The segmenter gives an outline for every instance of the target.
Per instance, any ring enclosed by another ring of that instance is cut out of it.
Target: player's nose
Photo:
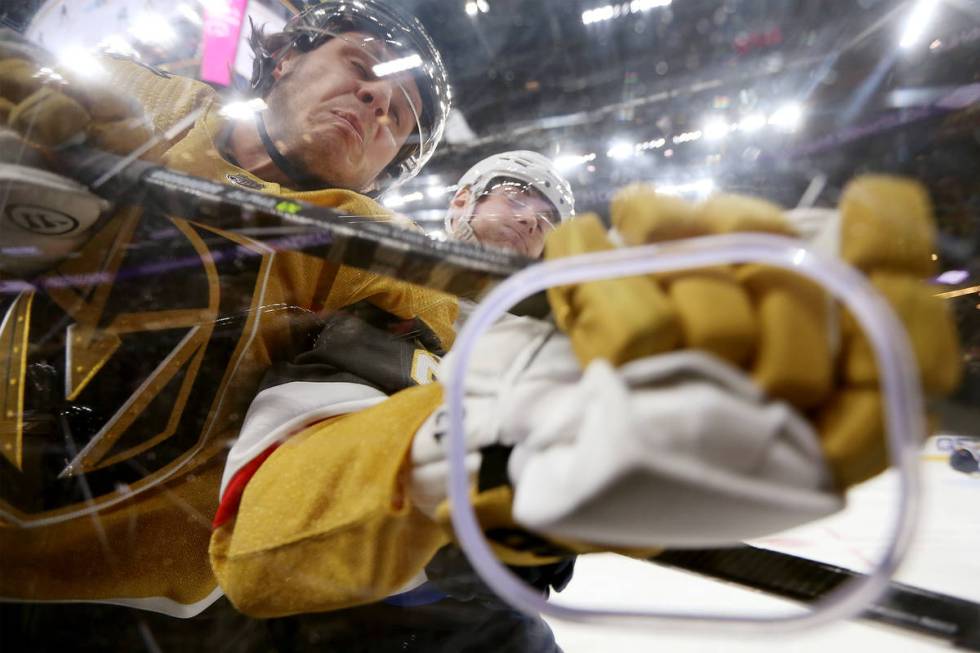
[[[375,118],[380,118],[387,115],[389,111],[394,90],[392,83],[382,79],[365,82],[358,88],[356,95],[359,100],[364,104],[368,106]]]

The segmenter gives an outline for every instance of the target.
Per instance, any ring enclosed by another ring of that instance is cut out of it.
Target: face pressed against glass
[[[379,77],[372,70],[379,60],[386,61],[399,57],[374,37],[360,33],[347,33],[331,39],[308,53],[293,51],[286,55],[276,68],[277,81],[265,99],[269,108],[264,116],[270,136],[285,156],[298,160],[311,174],[336,186],[358,190],[367,190],[381,172],[391,163],[409,137],[418,127],[416,116],[421,106],[421,98],[415,82],[408,72]]]
[[[542,254],[546,234],[560,222],[556,211],[549,201],[534,189],[521,183],[508,181],[494,185],[476,199],[470,224],[480,244],[515,250],[534,259]]]

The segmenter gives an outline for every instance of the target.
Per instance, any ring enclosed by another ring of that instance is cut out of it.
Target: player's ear
[[[298,54],[296,50],[289,50],[278,62],[272,72],[273,78],[277,80],[281,78],[286,73],[292,69],[297,59]]]
[[[461,209],[465,207],[469,201],[471,193],[469,186],[463,186],[457,190],[451,202],[451,206],[458,209]]]

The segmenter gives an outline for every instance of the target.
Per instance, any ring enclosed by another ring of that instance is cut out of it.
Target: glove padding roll
[[[3,124],[15,130],[31,143],[46,147],[54,147],[85,142],[116,153],[126,154],[149,141],[154,132],[139,103],[133,99],[119,94],[112,86],[108,70],[95,69],[84,78],[54,66],[49,55],[35,46],[25,45],[7,29],[0,32],[0,114],[4,119]]]
[[[638,278],[606,281],[600,294],[581,290],[590,283],[549,294],[561,328],[568,333],[584,366],[601,357],[618,366],[635,359],[634,348],[621,343],[650,342],[632,326],[646,323],[676,324],[680,334],[673,349],[698,349],[741,367],[772,398],[784,400],[810,416],[819,432],[839,490],[872,476],[886,467],[878,376],[871,348],[855,322],[821,287],[797,274],[767,266],[750,264],[658,274],[645,284]],[[961,375],[956,328],[947,308],[920,279],[933,273],[934,223],[926,191],[914,181],[874,174],[856,179],[845,188],[839,210],[808,210],[798,217],[815,249],[826,256],[839,256],[865,273],[892,306],[907,329],[926,393],[945,394],[956,388]],[[596,217],[586,229],[573,219],[550,234],[545,251],[548,258],[607,248],[616,239],[629,246],[680,238],[748,231],[793,235],[794,227],[776,206],[762,200],[720,194],[694,206],[646,187],[632,186],[616,194],[609,209],[616,235],[610,239],[600,231]],[[616,283],[630,283],[630,302],[616,302]],[[665,353],[662,348],[644,350],[645,354]],[[575,298],[574,310],[567,310],[568,298]],[[659,315],[634,316],[656,310]]]
[[[474,494],[485,518],[484,529],[504,528],[510,522],[547,539],[558,548],[586,551],[600,546],[621,551],[682,543],[703,545],[724,544],[786,528],[836,511],[840,506],[814,430],[786,403],[767,401],[743,372],[704,353],[686,351],[641,358],[618,369],[597,358],[582,373],[569,338],[543,323],[525,318],[506,318],[489,330],[477,345],[465,382],[467,468],[473,482],[488,476],[488,465],[499,464],[501,450],[509,451],[505,470],[515,503],[501,507],[499,486]],[[441,410],[422,424],[412,445],[411,503],[434,519],[445,518],[445,416]],[[505,553],[499,544],[494,550],[510,564],[542,564],[547,547],[537,545],[538,556],[532,561],[520,552]],[[443,367],[443,378],[451,374],[452,351]]]

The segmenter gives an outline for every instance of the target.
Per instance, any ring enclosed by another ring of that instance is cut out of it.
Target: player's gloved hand
[[[946,305],[922,279],[935,274],[935,225],[929,198],[923,186],[909,180],[887,176],[864,176],[851,181],[842,194],[838,210],[827,214],[824,224],[813,236],[816,246],[828,254],[836,254],[865,273],[876,288],[888,301],[904,325],[917,360],[923,390],[927,395],[942,396],[957,388],[961,373],[960,355],[955,325]],[[832,396],[816,418],[828,460],[837,469],[840,482],[846,486],[876,474],[886,463],[878,374],[870,345],[851,314],[844,312],[841,321],[841,354],[837,363],[840,376]]]
[[[132,99],[122,96],[111,88],[107,72],[98,67],[97,58],[92,68],[82,75],[58,66],[49,53],[25,40],[12,30],[0,30],[0,118],[6,126],[18,132],[31,143],[47,147],[86,143],[120,154],[126,154],[147,142],[153,133],[152,126],[145,120],[140,105]]]
[[[644,343],[646,355],[678,348],[693,348],[709,352],[744,369],[769,396],[783,399],[812,415],[838,487],[844,488],[882,471],[886,460],[876,373],[869,348],[849,316],[839,317],[837,308],[818,286],[797,275],[775,268],[752,264],[673,273],[649,278],[650,290],[642,291],[636,279],[595,282],[550,290],[549,295],[560,327],[568,333],[583,365],[598,356],[619,364],[635,358],[638,347],[624,348],[621,343]],[[926,193],[914,182],[888,177],[862,177],[851,183],[842,199],[840,210],[826,227],[817,225],[818,241],[866,273],[896,309],[912,337],[926,392],[947,393],[957,384],[959,369],[955,330],[945,308],[918,279],[931,272],[934,230]],[[617,235],[627,246],[693,236],[751,231],[793,235],[794,229],[776,206],[755,199],[721,195],[695,206],[658,194],[650,187],[631,187],[614,197],[610,212]],[[591,251],[611,246],[593,215],[564,224],[549,236],[545,255],[550,258]],[[635,290],[628,303],[620,303],[616,313],[599,296],[612,294],[617,283]],[[662,334],[675,328],[680,334],[674,347],[664,347]],[[622,313],[641,313],[664,306],[658,316],[624,317]],[[644,322],[658,325],[644,333],[635,326]]]
[[[520,565],[550,563],[563,554],[601,549],[651,556],[653,547],[679,544],[707,546],[734,542],[788,528],[837,511],[842,501],[834,493],[814,429],[787,404],[765,399],[759,389],[737,368],[700,352],[684,351],[639,359],[616,369],[600,357],[581,370],[568,337],[544,322],[510,317],[493,326],[478,343],[465,380],[467,466],[473,480],[473,500],[482,527],[498,555],[508,563]],[[418,430],[413,444],[410,495],[414,506],[448,526],[448,506],[444,503],[446,475],[444,414],[436,413]],[[441,370],[444,383],[449,378],[454,352],[450,352]]]

